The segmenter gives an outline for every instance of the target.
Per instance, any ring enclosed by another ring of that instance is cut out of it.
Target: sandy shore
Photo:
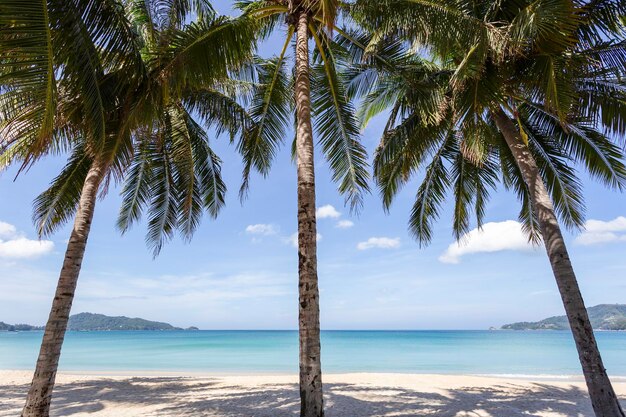
[[[462,417],[526,417],[531,416],[554,417],[593,417],[591,407],[581,380],[519,379],[488,377],[433,375],[377,374],[330,374],[324,376],[327,417],[390,417],[413,416]],[[239,376],[211,377],[150,376],[136,377],[105,375],[101,376],[60,374],[53,404],[52,416],[143,416],[269,417],[298,416],[299,411],[297,376]],[[0,416],[17,416],[28,387],[30,373],[22,371],[0,371]],[[626,399],[626,382],[615,382],[615,387],[622,399]]]

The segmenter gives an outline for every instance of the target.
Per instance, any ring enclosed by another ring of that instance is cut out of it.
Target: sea
[[[572,336],[569,331],[323,331],[322,336],[322,364],[324,373],[406,373],[515,376],[526,377],[566,378],[582,376]],[[296,373],[298,369],[298,335],[296,331],[108,331],[104,332],[68,332],[64,343],[59,371],[106,372],[160,372],[190,374],[247,374],[251,375]],[[0,332],[0,370],[33,370],[43,333],[39,331],[25,332]],[[597,339],[609,376],[626,378],[626,332],[596,332]]]

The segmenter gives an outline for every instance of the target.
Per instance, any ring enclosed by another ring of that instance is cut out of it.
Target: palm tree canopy
[[[333,41],[331,31],[336,28],[337,15],[341,11],[340,2],[333,0],[304,0],[300,1],[256,0],[252,1],[241,1],[237,3],[244,15],[258,23],[257,34],[261,40],[270,34],[277,25],[286,22],[287,35],[279,54],[268,60],[257,60],[247,73],[248,79],[255,87],[251,93],[251,104],[250,113],[255,122],[238,144],[238,149],[244,160],[243,184],[240,192],[244,196],[248,188],[250,174],[253,169],[264,175],[268,173],[271,163],[282,144],[294,109],[292,70],[288,70],[286,62],[287,53],[295,32],[294,12],[306,9],[310,15],[309,30],[314,42],[311,87],[314,124],[321,148],[333,173],[333,180],[338,183],[338,190],[346,196],[346,202],[356,211],[362,206],[364,193],[368,191],[368,171],[367,154],[359,139],[360,132],[354,109],[346,93],[346,81],[341,75],[343,63],[337,56],[345,52]]]
[[[96,158],[105,161],[108,168],[101,192],[106,192],[111,179],[119,181],[128,176],[122,192],[124,200],[118,224],[121,230],[126,231],[145,208],[149,213],[147,241],[156,254],[177,229],[185,239],[190,238],[205,210],[215,217],[224,203],[225,186],[220,176],[221,162],[211,149],[205,128],[216,125],[219,132],[227,131],[232,135],[244,130],[248,118],[228,87],[228,74],[250,59],[254,44],[253,26],[245,18],[233,19],[218,16],[206,0],[190,0],[170,3],[128,0],[123,4],[118,1],[49,0],[36,4],[29,2],[4,2],[0,8],[0,49],[4,51],[0,64],[0,165],[5,167],[14,162],[22,162],[26,167],[46,154],[70,151],[71,155],[64,170],[36,200],[34,218],[41,234],[50,234],[74,215],[88,168]]]
[[[375,176],[387,209],[400,188],[419,170],[425,169],[425,176],[419,187],[410,219],[410,229],[420,243],[428,243],[432,237],[432,223],[438,217],[447,191],[453,191],[455,199],[453,229],[457,239],[468,231],[472,213],[480,227],[489,195],[499,181],[516,192],[522,203],[520,220],[533,241],[539,238],[538,226],[521,173],[493,119],[494,112],[503,111],[514,121],[537,163],[560,218],[569,227],[580,227],[584,221],[584,204],[576,164],[584,166],[590,175],[610,187],[622,190],[626,180],[622,146],[626,132],[626,42],[624,22],[626,7],[623,2],[609,0],[592,3],[566,0],[483,2],[408,0],[389,0],[378,2],[358,0],[352,14],[367,26],[369,19],[377,19],[368,34],[357,34],[368,47],[351,70],[350,92],[364,97],[360,114],[364,123],[384,109],[390,109],[390,117],[375,158]],[[452,31],[454,40],[440,29],[439,25]],[[383,16],[377,11],[387,6],[391,12]]]

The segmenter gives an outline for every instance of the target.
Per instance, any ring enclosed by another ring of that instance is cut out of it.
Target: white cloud
[[[354,224],[352,221],[348,220],[340,220],[336,225],[336,227],[342,229],[346,229],[350,228],[354,226]]]
[[[319,207],[316,211],[316,215],[318,219],[331,218],[339,218],[342,214],[336,210],[332,205],[324,205],[326,206]]]
[[[23,237],[6,241],[0,241],[0,257],[7,258],[35,258],[51,252],[54,247],[54,243],[51,241],[46,241],[30,240]]]
[[[291,244],[293,247],[298,248],[298,234],[297,232],[286,238],[286,242]],[[317,240],[318,242],[322,240],[322,235],[318,233],[317,234]]]
[[[400,247],[400,239],[398,238],[376,237],[372,237],[365,241],[357,244],[357,250],[365,250],[374,248],[389,249],[394,249]]]
[[[521,224],[516,221],[510,220],[502,222],[492,222],[484,224],[481,230],[477,229],[473,229],[462,237],[461,240],[450,245],[447,249],[439,258],[440,262],[447,263],[456,264],[460,262],[462,256],[469,254],[480,253],[490,253],[508,250],[521,251],[528,251],[533,250],[533,246],[528,241],[527,237],[522,230]]]
[[[278,232],[277,231],[276,229],[273,225],[267,224],[257,224],[255,225],[251,225],[247,226],[246,231],[246,233],[250,234],[267,236],[274,235]]]
[[[0,258],[22,259],[29,258],[35,258],[51,252],[54,248],[54,242],[45,240],[31,240],[19,234],[15,226],[4,222],[0,222]]]
[[[575,243],[585,246],[619,241],[626,242],[626,217],[620,216],[615,219],[610,221],[590,220],[585,223],[585,231],[575,239]]]
[[[17,231],[15,227],[13,225],[0,221],[0,239],[6,238],[4,239],[6,239],[14,237],[17,235]]]
[[[626,232],[626,217],[620,216],[613,220],[608,222],[597,220],[590,220],[586,222],[585,227],[586,231],[591,232]]]
[[[324,219],[329,218],[334,219],[338,219],[343,215],[333,206],[329,204],[319,207],[316,211],[316,217],[319,219]],[[336,223],[335,227],[341,229],[346,229],[350,228],[354,226],[353,222],[349,220],[340,220]]]

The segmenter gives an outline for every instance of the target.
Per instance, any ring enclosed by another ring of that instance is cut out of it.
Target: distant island
[[[26,331],[39,330],[43,330],[43,327],[39,326],[34,326],[26,324],[18,324],[12,325],[2,322],[0,322],[0,331]]]
[[[100,314],[86,313],[75,314],[69,317],[68,330],[73,331],[100,331],[123,330],[169,331],[176,330],[198,330],[198,327],[190,327],[186,329],[175,327],[168,323],[151,321],[139,318],[131,318],[123,316],[112,317]],[[10,325],[0,321],[0,331],[20,331],[43,330],[42,326],[33,326],[24,324]]]
[[[587,309],[594,330],[626,330],[626,304],[602,304]],[[536,322],[521,322],[503,325],[500,329],[509,330],[569,330],[570,328],[566,316],[555,316]]]

